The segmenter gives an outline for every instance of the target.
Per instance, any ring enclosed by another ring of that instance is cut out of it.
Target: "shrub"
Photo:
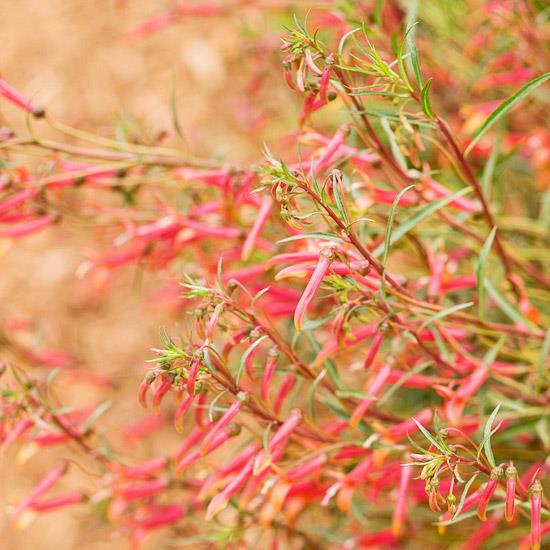
[[[297,127],[284,150],[274,153],[267,146],[263,158],[250,165],[190,158],[178,150],[117,141],[101,147],[13,135],[4,129],[0,236],[15,241],[62,222],[70,210],[89,213],[92,197],[103,232],[114,236],[111,247],[90,253],[81,276],[96,282],[138,262],[152,269],[186,269],[173,300],[190,318],[179,338],[166,329],[137,392],[142,406],[170,411],[179,448],[169,457],[161,451],[144,463],[127,463],[101,436],[101,418],[109,406],[101,403],[95,410],[64,410],[51,401],[57,378],[67,367],[63,353],[23,348],[7,334],[6,345],[16,348],[17,360],[4,363],[2,446],[21,445],[24,453],[67,444],[89,458],[103,472],[93,492],[81,489],[55,496],[49,494],[71,466],[67,459],[57,464],[13,511],[14,520],[23,526],[37,514],[62,507],[87,504],[103,512],[106,520],[138,546],[151,530],[171,526],[174,545],[201,547],[345,548],[388,547],[471,548],[538,547],[550,528],[549,507],[542,490],[548,474],[548,319],[547,230],[550,133],[542,124],[548,105],[548,10],[536,2],[426,2],[419,25],[396,1],[379,2],[337,2],[296,20],[283,34],[281,52],[284,80],[302,100]],[[133,30],[132,36],[141,38],[185,16],[219,17],[228,9],[216,4],[177,7]],[[54,125],[49,115],[1,79],[0,93],[23,110]],[[9,152],[39,150],[45,163],[10,161]],[[53,369],[45,378],[25,367],[37,362]],[[178,206],[173,189],[184,189],[185,203]],[[147,427],[135,424],[136,437],[147,436]]]

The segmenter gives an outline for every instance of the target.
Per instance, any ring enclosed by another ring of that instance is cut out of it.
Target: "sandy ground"
[[[239,14],[218,20],[188,20],[148,39],[130,43],[123,38],[124,30],[173,3],[160,0],[117,2],[106,0],[0,0],[0,70],[13,84],[44,105],[56,119],[91,132],[112,135],[118,121],[139,125],[144,135],[152,139],[165,130],[173,136],[169,98],[174,86],[187,148],[198,155],[245,159],[257,157],[262,141],[280,132],[281,120],[257,135],[247,130],[258,113],[242,107],[242,91],[247,83],[247,58],[250,54],[249,44],[242,42],[242,28],[247,25],[257,29],[273,25],[261,16],[248,14],[244,20]],[[149,357],[148,346],[156,344],[159,326],[176,322],[165,312],[143,302],[143,295],[160,285],[166,274],[126,273],[106,299],[92,306],[86,303],[74,273],[82,260],[83,232],[59,229],[20,242],[0,256],[0,316],[22,315],[32,319],[36,328],[31,335],[36,343],[68,350],[83,370],[113,376],[116,386],[106,395],[116,403],[106,419],[107,425],[129,422],[145,414],[136,405],[135,390],[144,372],[144,361]],[[6,513],[43,475],[57,453],[49,450],[47,457],[36,456],[17,469],[13,449],[0,458],[0,547],[11,550],[41,549],[105,549],[126,548],[126,540],[116,539],[86,507],[44,515],[22,532],[15,532]],[[63,397],[73,403],[92,403],[106,396],[85,382],[72,394]],[[145,457],[154,445],[175,445],[170,430],[130,450]],[[21,118],[11,107],[0,106],[3,122],[21,128]],[[268,96],[265,103],[268,109],[277,109],[276,98]],[[72,467],[73,477],[87,476]],[[55,134],[41,129],[42,135]]]

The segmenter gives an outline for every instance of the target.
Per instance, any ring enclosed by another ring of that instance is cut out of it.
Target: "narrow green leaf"
[[[413,71],[419,87],[421,90],[423,87],[423,83],[421,70],[419,62],[419,58],[418,51],[415,44],[413,34],[409,33],[407,37],[407,42],[410,54],[410,59]]]
[[[337,397],[346,398],[354,398],[362,400],[376,400],[376,397],[369,394],[365,392],[360,390],[346,389],[336,390],[335,394]]]
[[[502,141],[502,134],[499,133],[491,151],[491,153],[482,173],[481,180],[482,193],[486,200],[490,202],[491,194],[491,186],[497,161],[500,153]]]
[[[478,297],[478,314],[480,319],[483,319],[485,306],[485,281],[486,263],[496,234],[497,228],[494,226],[483,246],[480,254],[476,273]]]
[[[455,517],[459,516],[462,510],[466,500],[470,486],[471,486],[479,474],[477,473],[476,473],[469,479],[464,488],[461,495],[461,499],[460,500],[454,516]]]
[[[401,190],[393,202],[386,227],[383,252],[382,263],[384,267],[386,266],[390,248],[392,243],[392,229],[395,216],[397,208],[402,197],[405,193],[414,187],[414,183]],[[374,252],[375,257],[380,254],[377,254],[378,248]]]
[[[536,325],[526,318],[511,304],[507,300],[491,282],[488,278],[485,277],[484,284],[487,291],[491,297],[496,303],[501,311],[509,317],[513,321],[524,324],[532,328],[538,328]]]
[[[498,413],[501,406],[500,402],[495,408],[489,417],[484,427],[483,434],[484,438],[482,443],[478,452],[478,458],[480,455],[480,451],[483,447],[487,459],[492,468],[496,467],[495,461],[490,440],[492,435],[492,425]]]
[[[94,423],[106,412],[111,408],[113,402],[107,401],[97,406],[96,408],[90,415],[82,425],[79,431],[81,435],[86,435],[91,428]]]
[[[506,341],[507,337],[506,335],[502,335],[496,343],[496,344],[491,347],[485,355],[482,361],[483,365],[490,367],[496,359],[501,349]]]
[[[524,99],[528,94],[546,81],[550,79],[550,71],[532,80],[524,85],[515,93],[507,99],[493,111],[482,125],[476,132],[473,137],[471,142],[465,151],[466,156],[492,125],[494,124],[518,103]]]
[[[430,89],[432,81],[432,78],[430,77],[424,86],[421,91],[421,104],[423,112],[431,119],[435,121],[435,118],[431,104],[429,94]]]
[[[216,408],[216,404],[221,397],[226,393],[226,390],[224,390],[216,396],[209,405],[208,412],[208,417],[211,423],[214,419],[214,412],[219,409]]]
[[[540,391],[545,375],[548,371],[547,370],[547,362],[550,351],[550,327],[546,333],[544,341],[539,354],[536,366],[536,379],[535,386],[537,391]]]
[[[412,419],[424,436],[439,450],[444,454],[445,454],[445,449],[432,435],[422,424],[413,417]]]
[[[405,171],[408,169],[406,161],[398,145],[393,132],[386,118],[381,118],[381,124],[388,138],[392,154],[401,168]],[[405,191],[411,187],[410,185]]]
[[[389,239],[389,245],[391,246],[419,223],[426,218],[449,203],[462,196],[472,192],[472,188],[464,188],[456,192],[431,203],[417,212],[398,226],[395,230],[391,232],[391,236]],[[385,238],[385,243],[380,245],[372,252],[373,256],[378,257],[388,249],[388,244]]]
[[[468,302],[466,303],[458,304],[445,309],[440,311],[424,321],[419,328],[420,332],[432,323],[456,312],[467,308],[472,306],[475,302]]]
[[[436,522],[435,525],[442,526],[447,526],[455,524],[474,517],[477,515],[477,509],[472,510],[467,512],[460,516],[455,515],[453,519],[446,521]],[[493,503],[487,506],[487,513],[504,507],[506,502],[502,501]]]
[[[338,236],[321,232],[313,232],[309,233],[304,233],[297,235],[292,236],[282,239],[276,242],[279,244],[305,239],[318,239],[338,242],[342,242],[342,239]]]
[[[307,409],[309,418],[313,421],[315,421],[315,406],[314,408],[315,393],[319,384],[327,373],[326,369],[323,369],[317,376],[311,385],[308,392],[307,399]]]
[[[417,366],[410,371],[403,375],[397,382],[390,386],[388,390],[378,401],[378,407],[380,407],[411,377],[421,372],[433,364],[433,361],[428,361]]]
[[[259,338],[250,345],[246,350],[242,356],[239,365],[235,378],[237,385],[240,383],[240,379],[244,370],[246,361],[250,355],[255,349],[255,348],[259,346],[261,342],[265,340],[269,336],[265,335]]]

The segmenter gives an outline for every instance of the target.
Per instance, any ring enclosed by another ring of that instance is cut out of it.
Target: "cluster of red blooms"
[[[191,315],[188,336],[177,339],[166,334],[138,391],[142,406],[171,413],[180,447],[171,455],[128,466],[97,442],[97,423],[105,407],[60,412],[48,401],[53,379],[29,376],[11,362],[3,367],[11,381],[2,394],[1,440],[4,448],[20,443],[22,460],[49,446],[73,444],[96,461],[102,472],[96,493],[75,492],[48,496],[70,466],[63,460],[13,510],[14,521],[23,526],[37,513],[81,503],[104,504],[108,520],[137,546],[151,530],[171,526],[177,541],[193,541],[199,547],[245,547],[261,536],[261,547],[348,548],[406,547],[411,540],[431,547],[496,548],[520,542],[521,547],[539,549],[550,528],[550,505],[543,490],[548,478],[549,334],[544,332],[550,282],[545,270],[549,261],[530,251],[546,246],[550,133],[535,124],[546,108],[534,96],[549,94],[536,45],[548,32],[543,15],[509,2],[492,0],[480,7],[476,18],[487,30],[483,48],[500,48],[499,38],[517,16],[517,49],[498,53],[471,93],[495,90],[497,97],[458,109],[452,100],[430,98],[429,72],[440,95],[458,80],[406,22],[406,15],[395,1],[336,9],[336,2],[313,14],[307,29],[299,23],[283,37],[283,79],[303,100],[298,129],[281,161],[267,149],[265,160],[251,167],[186,158],[176,150],[130,144],[101,149],[1,134],[4,151],[31,145],[55,156],[49,175],[39,177],[18,166],[0,174],[0,237],[15,240],[60,221],[67,188],[93,189],[82,209],[96,214],[116,232],[109,249],[89,252],[78,274],[99,290],[129,263],[167,269],[177,261],[187,265],[185,277],[163,291],[163,296]],[[152,33],[186,16],[217,17],[226,13],[226,6],[203,4],[178,6],[132,32],[135,37]],[[16,323],[2,329],[17,358],[70,372],[67,356],[54,351],[29,349],[18,342]],[[0,78],[1,96],[38,118],[46,113]],[[164,181],[189,192],[185,208],[178,208],[154,186],[160,174]],[[467,43],[462,53],[472,62],[485,63],[478,44]],[[512,129],[497,138],[494,123],[506,116]],[[96,198],[113,191],[122,195],[122,207]],[[136,424],[128,437],[145,437],[154,426]],[[529,93],[532,102],[517,122],[513,117]],[[513,178],[521,178],[527,189],[519,190]],[[357,27],[357,19],[370,21],[370,27]],[[512,158],[522,167],[507,167]]]

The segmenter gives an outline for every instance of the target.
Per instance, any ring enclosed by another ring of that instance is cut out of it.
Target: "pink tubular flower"
[[[478,526],[476,530],[470,535],[468,541],[460,547],[460,550],[477,550],[483,547],[483,543],[495,532],[499,525],[499,520],[493,517]]]
[[[334,247],[325,247],[320,253],[318,262],[304,291],[296,307],[294,315],[294,323],[297,331],[301,331],[304,317],[308,306],[322,282],[334,258]]]
[[[83,494],[78,492],[73,492],[46,500],[32,502],[30,506],[34,511],[41,512],[57,509],[83,502],[85,498]]]
[[[542,486],[540,480],[536,479],[531,485],[530,490],[531,514],[531,546],[532,550],[540,550],[541,546],[541,540],[542,536],[541,529],[541,518],[542,496]]]
[[[319,96],[323,104],[327,104],[329,100],[328,99],[328,89],[330,81],[331,68],[327,66],[324,67],[319,83]]]
[[[18,107],[27,111],[37,118],[43,117],[45,114],[44,108],[31,102],[29,98],[26,97],[15,89],[0,76],[0,95]]]
[[[114,464],[114,470],[122,477],[128,479],[137,479],[149,477],[166,467],[168,462],[167,458],[163,457],[157,457],[142,463],[131,466],[122,466],[117,463]]]
[[[174,417],[174,424],[176,429],[180,434],[183,430],[183,418],[193,402],[193,398],[192,394],[187,393],[182,399],[176,410]]]
[[[0,237],[16,239],[38,232],[53,224],[57,220],[56,216],[49,214],[42,216],[38,216],[22,222],[14,224],[6,228],[0,230]]]
[[[151,496],[160,493],[167,487],[168,483],[165,479],[155,479],[139,484],[140,485],[132,483],[120,485],[114,489],[114,492],[122,497],[127,502]]]
[[[253,442],[240,451],[228,464],[221,469],[216,471],[205,480],[198,496],[199,500],[203,500],[209,493],[212,487],[221,480],[237,471],[241,470],[246,464],[250,462],[257,452],[259,447],[258,443]]]
[[[322,453],[314,457],[303,462],[297,466],[288,471],[284,474],[285,478],[291,482],[294,482],[304,478],[311,474],[320,470],[327,461],[327,457],[325,453]]]
[[[201,456],[209,452],[209,448],[217,434],[229,424],[233,420],[240,410],[241,406],[241,399],[231,404],[227,410],[205,436],[201,445],[200,450]]]
[[[230,439],[233,435],[229,430],[224,432],[218,432],[213,438],[209,445],[208,449],[204,452],[198,449],[182,459],[175,468],[174,473],[175,477],[178,479],[187,468],[199,460],[205,455],[214,451]]]
[[[38,188],[27,188],[29,189],[24,189],[15,193],[9,197],[1,201],[0,202],[0,213],[4,212],[10,209],[23,204],[32,199],[38,194],[39,190]]]
[[[499,478],[502,474],[502,466],[493,469],[490,475],[490,478],[485,487],[478,504],[478,508],[477,513],[478,517],[482,522],[487,520],[486,513],[487,507],[498,485]]]
[[[505,470],[506,478],[506,488],[505,511],[505,517],[506,521],[510,522],[513,520],[515,511],[516,484],[517,480],[517,470],[511,461]]]
[[[153,399],[152,404],[155,414],[159,414],[160,410],[160,405],[163,398],[172,386],[171,382],[168,376],[164,374],[161,378],[161,380],[158,386],[153,393]]]
[[[276,348],[273,348],[269,353],[266,363],[261,383],[261,394],[262,398],[265,402],[269,402],[269,392],[270,386],[273,376],[275,372],[278,354]]]
[[[367,393],[374,398],[378,395],[386,383],[391,371],[391,365],[384,365],[369,383],[366,389],[366,393]],[[357,406],[351,415],[349,423],[351,427],[356,427],[359,422],[363,417],[370,407],[372,403],[372,399],[363,399]]]
[[[161,527],[174,524],[182,518],[184,514],[183,508],[179,505],[175,505],[158,506],[158,505],[149,507],[147,515],[140,514],[138,518],[132,520],[133,532],[131,536],[132,547],[137,548],[148,532]]]
[[[392,532],[395,537],[399,537],[402,532],[404,522],[406,518],[407,510],[406,501],[411,478],[412,478],[413,469],[412,465],[406,464],[401,466],[400,482],[397,499],[392,518]]]
[[[370,347],[365,358],[364,364],[364,368],[367,369],[371,367],[375,359],[381,345],[384,339],[384,333],[377,333],[374,337]]]
[[[18,422],[5,434],[1,434],[3,435],[2,442],[2,447],[6,448],[14,442],[29,429],[33,426],[33,422],[28,418]]]
[[[268,445],[269,452],[272,453],[281,452],[285,444],[302,420],[302,412],[298,409],[293,409],[288,417],[273,436]],[[262,449],[257,455],[253,465],[254,467],[254,474],[256,475],[264,471],[268,466],[270,462],[270,458],[266,457],[265,453]]]
[[[246,466],[242,468],[239,474],[219,493],[212,499],[207,509],[206,516],[206,520],[208,521],[213,518],[216,514],[224,508],[231,497],[235,495],[244,485],[252,475],[253,467],[252,460]]]
[[[19,505],[14,512],[14,517],[17,518],[21,515],[21,513],[34,503],[38,497],[39,497],[55,485],[67,470],[68,466],[68,462],[64,462],[49,472],[32,490]]]
[[[521,540],[518,546],[519,550],[532,550],[532,543],[531,534],[529,534]],[[541,538],[546,535],[550,533],[550,520],[541,524],[540,532]]]
[[[341,349],[343,343],[347,347],[351,347],[372,336],[375,335],[379,324],[373,323],[359,328],[352,331],[350,335],[344,338],[342,342],[335,340],[326,345],[318,354],[314,362],[314,366],[319,366],[327,359],[331,357]]]
[[[315,173],[318,174],[327,169],[332,161],[333,161],[339,149],[344,143],[347,132],[347,126],[338,130],[330,141],[326,146],[324,150],[315,163]]]
[[[294,386],[296,380],[293,373],[287,373],[284,377],[278,392],[275,398],[274,405],[274,410],[275,414],[279,414],[283,405],[285,399]]]
[[[267,222],[273,206],[273,201],[269,196],[265,196],[261,204],[255,221],[251,229],[248,234],[242,249],[241,259],[244,261],[248,260],[252,251],[257,238],[260,233]]]
[[[464,379],[452,398],[446,402],[445,407],[446,414],[449,421],[452,425],[458,425],[465,405],[467,401],[483,384],[487,379],[489,375],[489,368],[486,366],[480,366],[470,375]]]
[[[148,376],[140,383],[138,391],[138,399],[140,404],[145,408],[147,408],[147,393],[152,382],[153,382],[153,378],[150,376]]]
[[[173,463],[176,464],[185,456],[190,449],[196,445],[201,438],[203,434],[203,428],[199,427],[195,427],[187,436],[182,443],[174,455],[173,459]]]

